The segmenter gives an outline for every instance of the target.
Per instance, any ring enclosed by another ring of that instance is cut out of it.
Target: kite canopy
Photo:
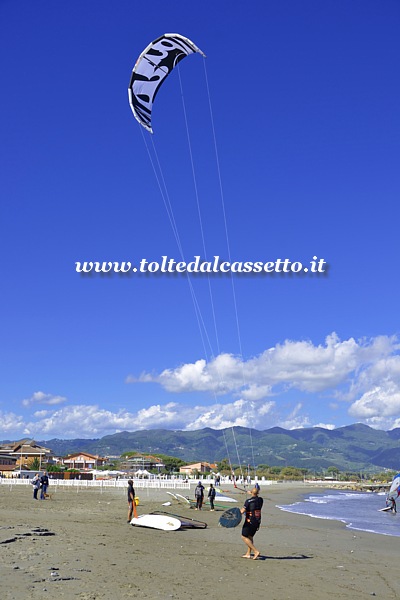
[[[138,122],[152,134],[151,119],[153,102],[162,83],[178,63],[188,55],[199,52],[205,58],[205,54],[190,40],[180,34],[166,34],[151,42],[140,55],[133,69],[128,90],[129,102],[133,113]]]

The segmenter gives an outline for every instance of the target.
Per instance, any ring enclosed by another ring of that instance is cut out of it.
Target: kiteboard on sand
[[[189,499],[185,497],[180,494],[176,493],[175,495],[177,498],[179,502],[179,500],[185,503],[190,504],[190,500]]]
[[[235,527],[239,525],[242,519],[242,514],[238,507],[234,507],[225,511],[222,515],[219,520],[219,525],[226,528],[231,528]]]
[[[176,494],[167,491],[166,493],[170,496],[180,504],[190,504],[190,500],[187,498],[181,495],[176,493]]]
[[[131,525],[150,528],[163,530],[166,531],[173,531],[178,530],[181,526],[181,521],[178,519],[170,516],[149,514],[144,514],[132,519],[130,522]]]
[[[152,514],[160,514],[169,516],[177,518],[181,523],[181,529],[203,529],[207,528],[207,523],[194,519],[184,516],[176,515],[178,514],[169,513],[161,511],[157,511],[157,512]]]
[[[217,493],[215,497],[215,501],[218,502],[230,502],[235,503],[239,502],[236,499]]]
[[[177,497],[174,493],[170,492],[167,491],[166,493],[175,500],[178,501],[179,501]]]

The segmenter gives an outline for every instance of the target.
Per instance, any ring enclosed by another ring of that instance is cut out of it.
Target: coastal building
[[[200,462],[180,467],[179,472],[184,475],[188,476],[200,474],[207,474],[217,469],[217,465],[206,462]]]
[[[17,457],[10,455],[11,454],[0,453],[0,473],[2,476],[7,474],[15,470],[16,465]]]
[[[48,448],[41,446],[31,439],[26,439],[16,442],[8,442],[0,444],[0,454],[9,456],[15,461],[14,470],[23,469],[29,469],[33,462],[37,459],[40,468],[41,466],[52,462],[53,452]]]
[[[138,454],[125,459],[120,464],[120,469],[132,472],[137,472],[138,470],[145,471],[145,470],[149,471],[153,469],[157,469],[158,471],[165,466],[159,458],[149,455],[144,455]]]
[[[61,463],[66,469],[89,470],[96,469],[102,466],[107,462],[107,458],[102,457],[85,452],[77,452],[68,455],[61,459]]]

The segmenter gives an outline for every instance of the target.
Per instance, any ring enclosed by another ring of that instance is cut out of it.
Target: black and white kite
[[[187,56],[196,52],[205,57],[204,53],[189,39],[179,34],[166,34],[151,42],[140,55],[133,69],[128,90],[129,102],[133,113],[138,122],[152,134],[151,120],[153,103],[161,84],[178,63]]]

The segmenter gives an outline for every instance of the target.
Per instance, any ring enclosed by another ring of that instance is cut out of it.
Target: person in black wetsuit
[[[127,491],[128,495],[128,521],[127,521],[129,524],[132,518],[132,515],[134,511],[135,495],[135,491],[133,487],[133,480],[128,480],[128,487]]]
[[[391,512],[396,513],[397,513],[396,501],[395,500],[393,496],[389,498],[387,498],[386,503],[387,506],[390,507]]]
[[[259,491],[256,487],[251,492],[251,497],[245,501],[244,506],[240,512],[245,514],[245,520],[242,529],[242,538],[248,548],[243,558],[251,558],[251,554],[253,551],[253,559],[257,559],[260,555],[260,551],[253,545],[253,539],[261,524],[261,511],[263,504],[263,498],[259,497]]]
[[[216,491],[212,483],[210,486],[208,493],[208,497],[210,504],[210,511],[214,511],[214,502],[216,494]]]
[[[195,510],[201,510],[202,508],[203,501],[204,497],[204,487],[201,482],[202,481],[199,481],[195,489],[194,495],[195,495],[196,502],[196,506]]]

